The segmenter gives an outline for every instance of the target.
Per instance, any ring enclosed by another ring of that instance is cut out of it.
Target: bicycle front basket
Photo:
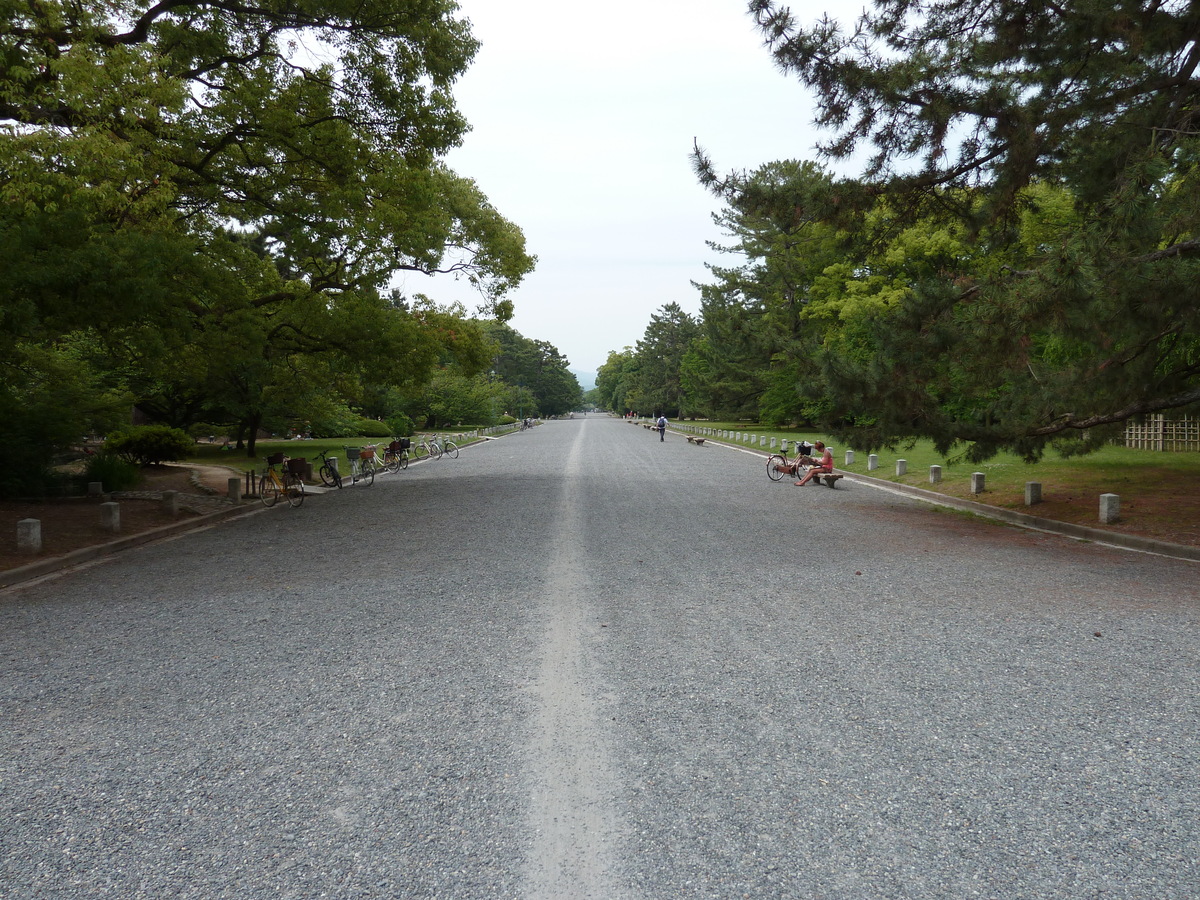
[[[268,465],[279,465],[283,463],[285,459],[285,453],[281,452],[267,456],[266,461]]]
[[[298,476],[305,475],[307,460],[303,458],[289,458],[286,463],[287,469],[291,474]]]
[[[362,452],[361,448],[351,447],[347,447],[346,450],[347,460],[356,460],[360,458]]]

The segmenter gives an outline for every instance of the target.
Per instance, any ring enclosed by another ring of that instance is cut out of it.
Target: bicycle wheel
[[[384,450],[381,462],[383,473],[394,473],[398,467],[397,455],[392,450]]]
[[[320,467],[319,472],[320,477],[323,483],[327,487],[340,486],[340,479],[334,475],[332,468],[327,461]]]
[[[304,501],[305,497],[304,482],[298,478],[293,477],[288,480],[285,487],[287,499],[290,506],[295,507],[299,507]]]
[[[430,458],[435,459],[440,459],[443,453],[443,447],[436,441],[432,441],[429,445]]]
[[[279,499],[279,492],[278,487],[270,475],[264,475],[261,480],[259,490],[261,502],[268,508],[273,507]]]
[[[398,467],[403,470],[407,468],[409,463],[409,455],[408,450],[401,450],[398,455]]]
[[[453,459],[458,457],[459,453],[459,448],[453,441],[446,441],[443,448],[445,455]]]
[[[773,481],[780,481],[786,473],[786,458],[776,454],[769,457],[767,461],[767,475]]]
[[[367,485],[373,484],[375,478],[376,466],[374,459],[363,460],[362,471],[360,475],[360,480],[365,481]]]

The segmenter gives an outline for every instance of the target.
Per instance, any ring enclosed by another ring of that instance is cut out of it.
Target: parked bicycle
[[[459,453],[459,448],[454,442],[448,439],[441,439],[436,434],[432,436],[431,446],[436,446],[438,450],[438,456],[445,455],[452,459],[458,457]]]
[[[421,440],[412,446],[414,456],[417,461],[421,461],[428,458],[438,459],[442,456],[443,449],[437,441],[432,439],[435,436],[426,434],[421,436]]]
[[[795,477],[802,475],[801,468],[812,464],[813,460],[810,454],[814,448],[805,442],[796,442],[796,454],[790,462],[787,456],[786,443],[779,454],[772,454],[767,460],[767,475],[773,481],[780,481],[785,475]]]
[[[342,478],[335,465],[329,458],[327,450],[321,450],[318,455],[322,462],[322,464],[319,469],[319,476],[325,486],[342,488]]]
[[[376,467],[373,447],[366,447],[360,448],[347,446],[345,450],[347,459],[350,465],[350,476],[353,485],[363,481],[368,485],[373,484],[376,472]]]
[[[383,454],[382,463],[385,470],[392,473],[407,468],[409,461],[409,451],[412,441],[408,438],[400,438],[389,443]]]
[[[301,459],[289,459],[282,452],[266,458],[267,466],[262,475],[259,490],[261,502],[268,508],[273,507],[283,495],[291,507],[298,507],[303,503],[305,495],[304,484],[300,472],[305,461]],[[280,465],[284,466],[282,473],[275,468]]]

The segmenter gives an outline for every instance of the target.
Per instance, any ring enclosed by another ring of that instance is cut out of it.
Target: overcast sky
[[[740,0],[605,0],[599,3],[568,3],[561,0],[458,0],[483,47],[454,93],[473,130],[448,161],[459,174],[473,178],[502,214],[522,228],[539,265],[512,296],[517,311],[511,325],[527,338],[548,341],[568,357],[574,370],[595,371],[609,355],[639,341],[654,311],[673,301],[694,315],[699,309],[699,295],[689,282],[709,280],[703,263],[719,261],[704,242],[721,238],[710,217],[721,204],[698,185],[688,158],[696,138],[720,171],[751,169],[774,159],[813,158],[812,106],[804,87],[775,69]],[[415,275],[403,288],[443,301],[472,299],[444,278],[415,283]],[[823,4],[810,0],[790,4],[804,22],[817,18]]]

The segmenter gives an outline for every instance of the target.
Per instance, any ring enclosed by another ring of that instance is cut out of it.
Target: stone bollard
[[[879,463],[878,456],[875,454],[869,454],[868,457],[868,466],[867,464],[868,471],[874,471],[878,469]]]
[[[930,465],[929,480],[931,484],[936,484],[942,482],[942,467],[939,465]]]
[[[241,479],[238,477],[230,477],[227,481],[227,494],[228,498],[232,503],[236,504],[241,502],[242,493],[241,488]]]
[[[1042,499],[1042,487],[1041,483],[1035,482],[1027,482],[1025,485],[1025,491],[1024,495],[1025,501],[1025,505],[1030,506],[1040,503]]]
[[[855,459],[855,452],[852,450],[847,450],[845,453],[845,465],[849,466],[853,464]]]
[[[28,518],[17,521],[17,547],[19,551],[34,554],[39,553],[42,548],[41,524],[39,519]]]
[[[177,516],[179,512],[178,492],[174,490],[164,490],[161,495],[161,499],[164,507],[167,513],[172,516]]]
[[[985,473],[976,472],[971,475],[971,494],[979,494],[985,492],[985,487],[986,477]]]
[[[1112,524],[1118,521],[1119,517],[1120,507],[1119,495],[1112,493],[1100,494],[1100,502],[1099,515],[1101,524]]]
[[[99,497],[103,495],[103,482],[89,482],[87,489],[87,497]]]
[[[898,459],[896,462],[896,475],[901,476],[905,475],[907,471],[907,461],[904,459]]]
[[[121,528],[120,523],[120,507],[118,502],[105,502],[100,504],[101,522],[102,529],[113,533],[119,533]]]

